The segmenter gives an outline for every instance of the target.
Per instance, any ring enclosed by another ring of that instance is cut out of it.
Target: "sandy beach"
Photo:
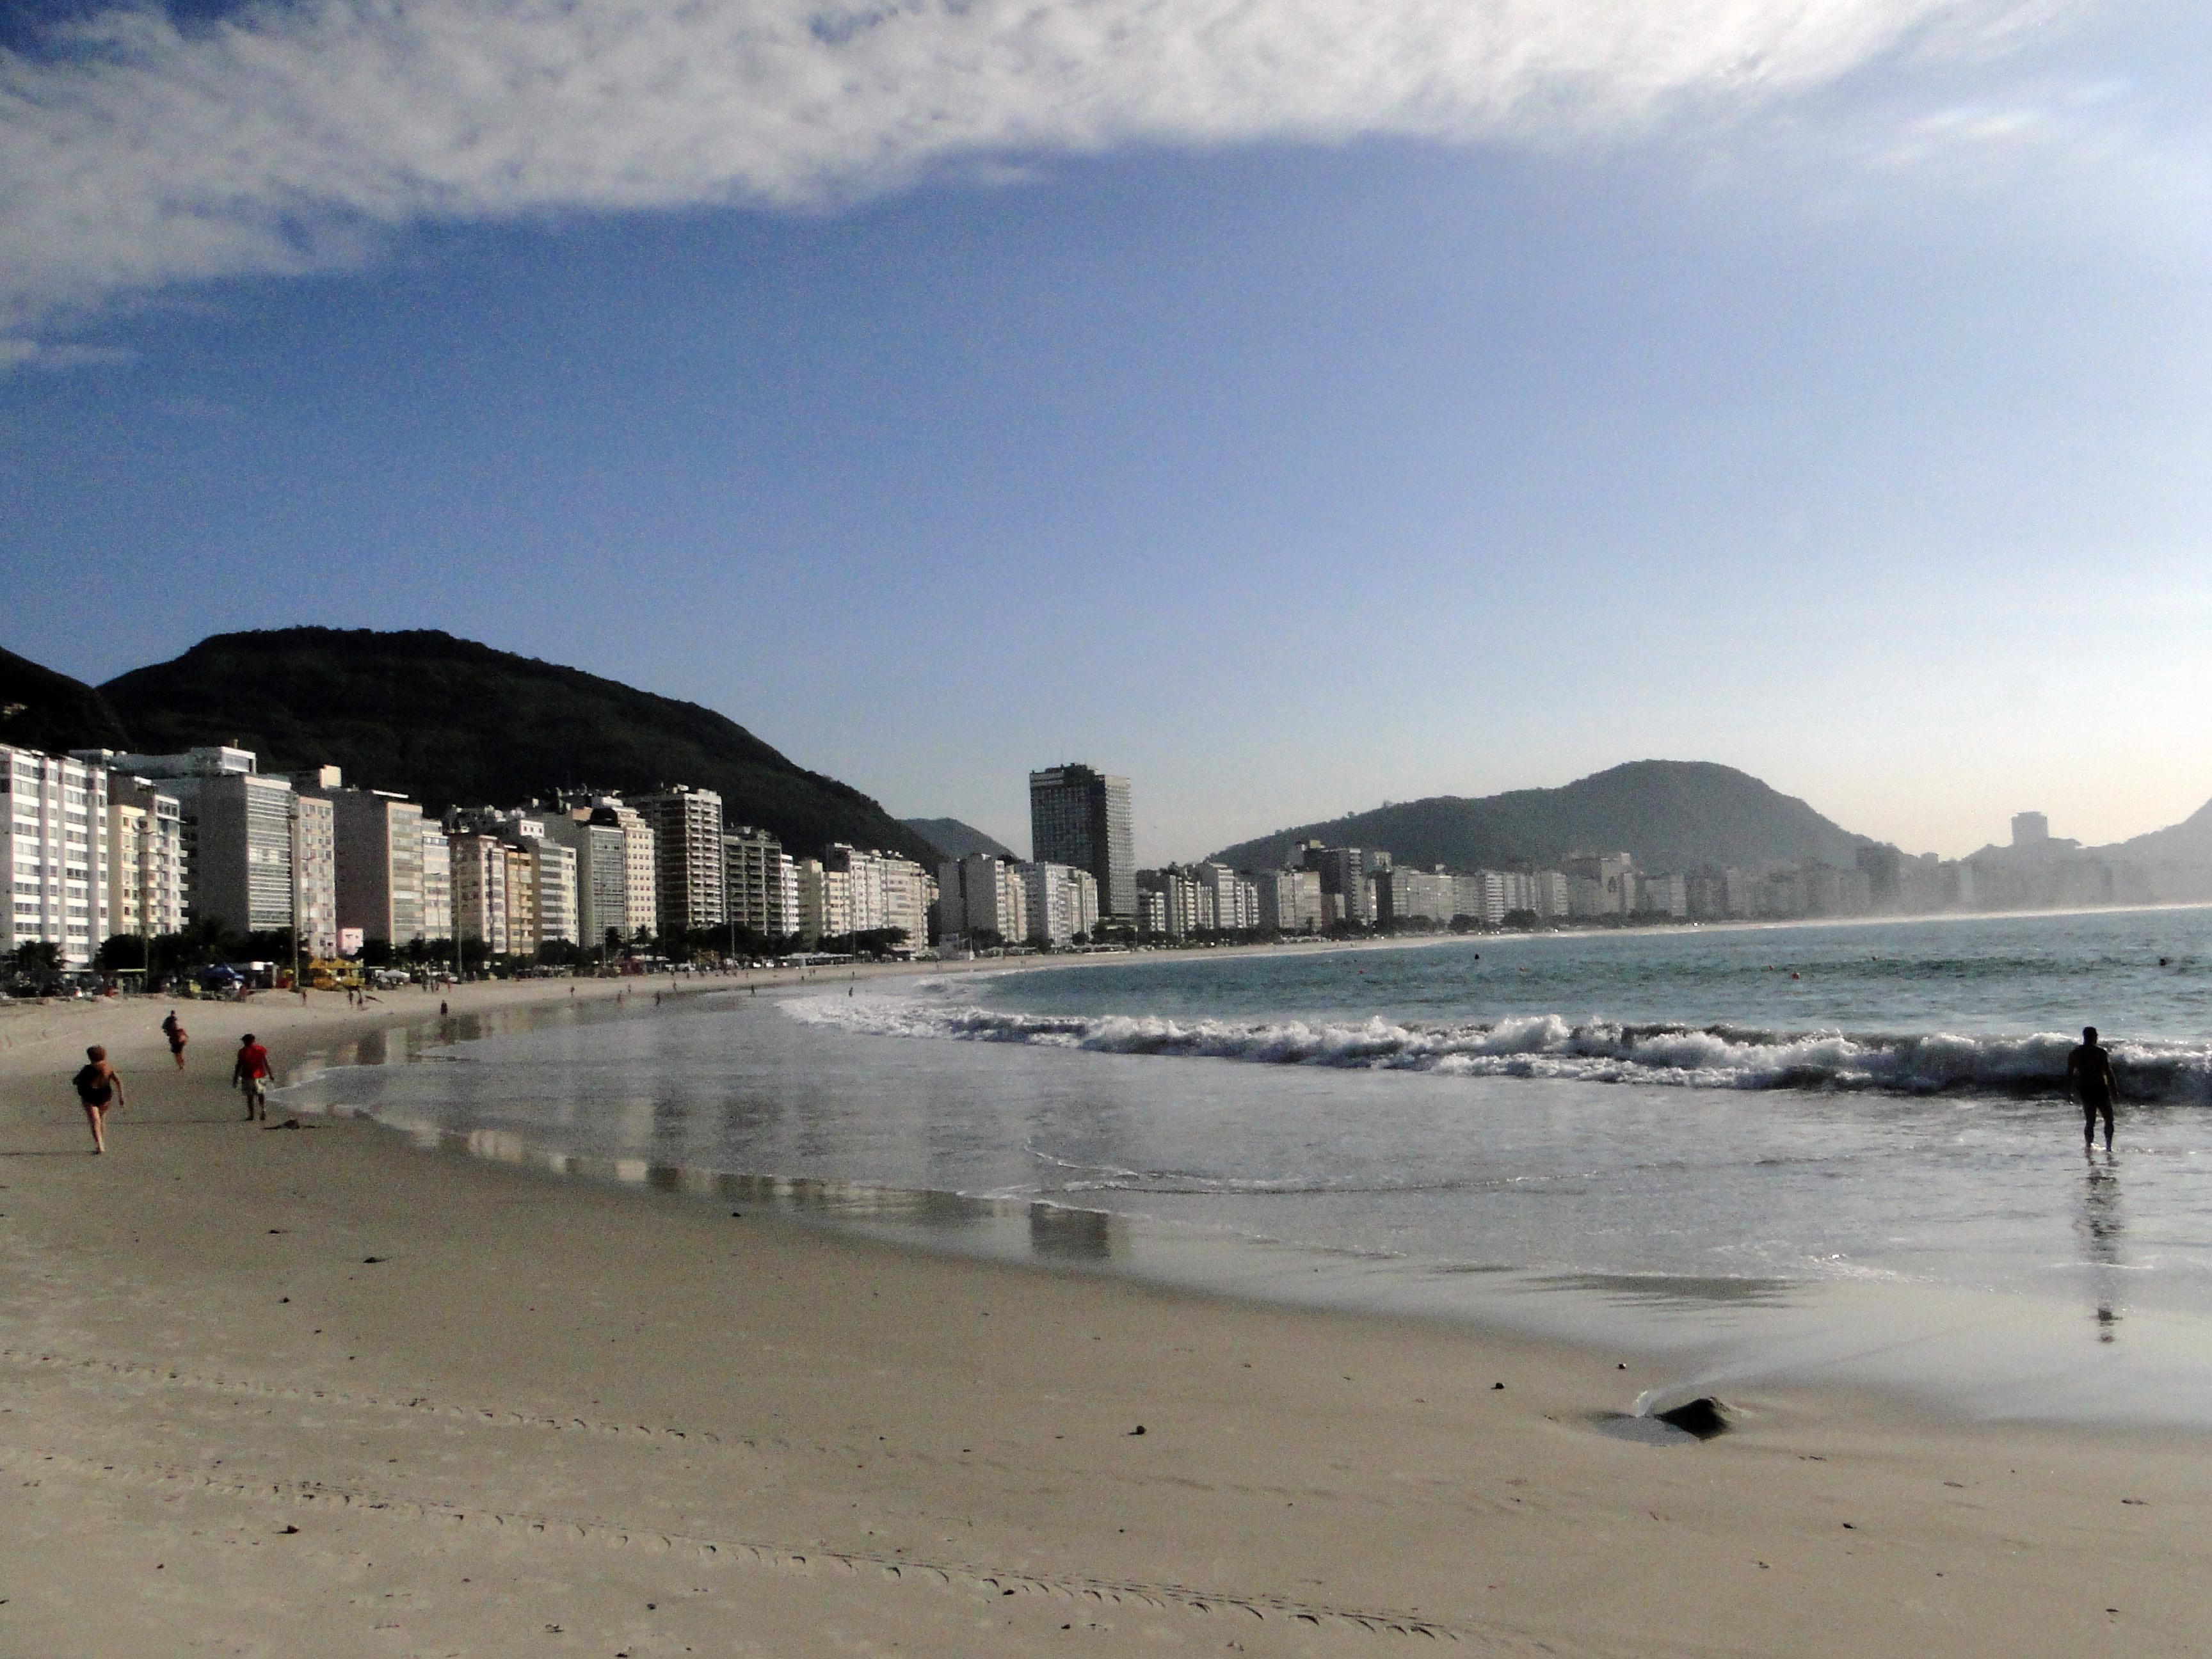
[[[1600,1431],[1651,1381],[1620,1356],[1456,1328],[1240,1305],[1103,1279],[901,1252],[671,1193],[605,1187],[428,1152],[362,1121],[246,1124],[226,1076],[239,1031],[260,1034],[280,1065],[435,1009],[435,1000],[402,991],[362,1013],[334,996],[181,1006],[193,1039],[184,1073],[171,1068],[150,1000],[0,1012],[0,1627],[5,1654],[453,1655],[1348,1653],[1456,1642],[1476,1652],[1605,1654],[2194,1653],[2212,1619],[2212,1455],[2197,1437],[1946,1423],[1884,1400],[1809,1392],[1729,1399],[1736,1426],[1706,1443],[1641,1444]],[[88,1042],[106,1043],[130,1089],[99,1158],[66,1084]],[[457,1014],[569,999],[558,981],[457,990]]]

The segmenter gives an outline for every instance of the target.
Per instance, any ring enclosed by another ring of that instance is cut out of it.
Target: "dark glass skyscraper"
[[[1133,920],[1137,903],[1129,781],[1101,774],[1085,765],[1069,764],[1030,774],[1033,860],[1063,864],[1090,872],[1097,881],[1101,914]]]

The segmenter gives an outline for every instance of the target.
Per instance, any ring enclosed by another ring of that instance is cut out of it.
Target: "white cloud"
[[[760,0],[312,0],[180,29],[153,10],[112,9],[24,55],[0,55],[0,328],[32,329],[121,295],[228,275],[297,273],[361,258],[392,230],[414,222],[720,204],[814,208],[887,191],[945,167],[988,168],[1128,144],[1212,145],[1267,138],[1328,143],[1369,134],[1540,144],[1615,140],[1691,111],[1724,115],[1826,84],[1900,48],[1972,52],[2047,10],[2052,0],[893,0],[844,6]]]

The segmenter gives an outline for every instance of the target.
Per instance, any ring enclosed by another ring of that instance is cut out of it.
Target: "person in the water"
[[[2083,1109],[2085,1151],[2093,1150],[2097,1121],[2101,1115],[2106,1152],[2112,1150],[2117,1086],[2107,1051],[2100,1044],[2098,1030],[2094,1027],[2084,1027],[2082,1042],[2069,1052],[2066,1070],[2069,1087]]]

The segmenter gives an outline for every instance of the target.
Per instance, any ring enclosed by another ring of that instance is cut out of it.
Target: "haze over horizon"
[[[2204,96],[2212,15],[2174,0],[1693,0],[1683,4],[1198,0],[1165,12],[1124,0],[844,10],[763,0],[668,9],[635,0],[398,0],[387,6],[175,4],[11,9],[0,38],[0,645],[95,684],[227,629],[294,624],[437,628],[708,705],[904,817],[949,815],[1025,848],[1027,769],[1079,758],[1133,778],[1141,859],[1172,859],[1389,800],[1553,785],[1647,757],[1735,765],[1855,831],[1952,857],[2004,837],[2013,811],[2044,810],[2055,834],[2106,843],[2179,821],[2212,798],[2212,222]]]

